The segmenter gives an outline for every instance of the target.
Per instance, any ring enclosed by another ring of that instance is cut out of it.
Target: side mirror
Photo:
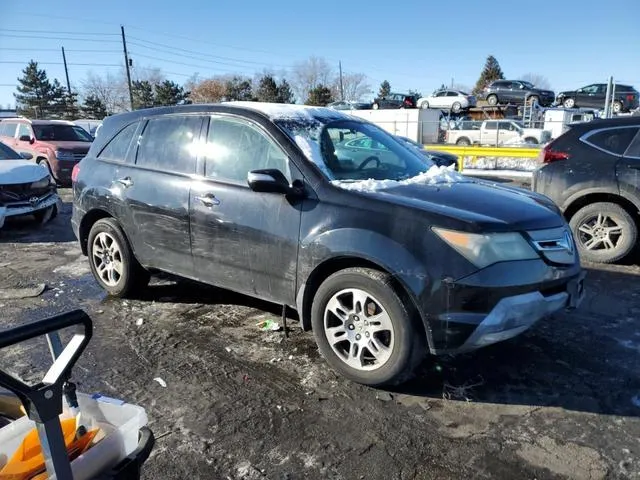
[[[300,188],[291,186],[283,173],[277,169],[261,169],[248,172],[247,182],[250,188],[256,192],[269,193],[292,194],[298,195],[302,193]]]
[[[31,160],[33,157],[33,155],[31,153],[27,152],[19,152],[19,154],[23,159],[27,160]]]
[[[35,143],[34,142],[34,140],[31,136],[27,135],[22,135],[19,137],[19,141],[28,142],[31,144]]]

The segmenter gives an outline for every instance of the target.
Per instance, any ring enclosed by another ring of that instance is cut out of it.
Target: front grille
[[[43,188],[35,189],[31,188],[31,183],[21,183],[23,184],[4,185],[0,185],[0,205],[4,205],[19,202],[29,201],[32,197],[42,197],[51,191],[52,187],[50,186]]]

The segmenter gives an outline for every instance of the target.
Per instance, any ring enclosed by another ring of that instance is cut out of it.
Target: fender
[[[579,184],[571,186],[577,190],[568,197],[563,203],[561,207],[562,211],[564,212],[576,201],[583,197],[593,194],[608,194],[617,196],[621,196],[618,188],[611,186],[589,187],[580,187],[580,184]],[[640,204],[636,201],[628,199],[633,203],[640,208]]]

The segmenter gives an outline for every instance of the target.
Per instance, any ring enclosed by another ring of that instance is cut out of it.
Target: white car
[[[427,97],[420,98],[418,101],[418,107],[424,109],[428,108],[450,110],[455,113],[457,113],[464,109],[476,106],[477,102],[476,97],[458,90],[445,89],[443,90],[439,90]]]
[[[0,228],[8,217],[31,215],[40,223],[44,223],[54,218],[60,210],[62,204],[57,192],[56,185],[48,170],[28,160],[4,144],[0,142]]]

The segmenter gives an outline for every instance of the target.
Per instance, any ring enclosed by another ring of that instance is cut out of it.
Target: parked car
[[[388,109],[411,108],[417,108],[417,98],[413,95],[398,93],[390,93],[388,96],[374,99],[372,107],[374,109]]]
[[[535,145],[548,142],[551,138],[551,133],[543,129],[533,128],[525,128],[521,121],[505,119],[506,120],[484,120],[477,129],[477,124],[473,122],[467,122],[471,128],[467,129],[451,129],[446,131],[445,138],[446,143],[459,145],[463,146],[476,144],[481,145],[491,145],[528,144]]]
[[[453,154],[441,151],[425,149],[424,145],[421,144],[406,137],[395,136],[410,147],[416,149],[429,160],[439,166],[443,166],[447,167],[455,165],[455,170],[459,171],[459,167],[458,156]]]
[[[435,169],[425,158],[376,125],[328,108],[243,102],[218,105],[194,105],[141,110],[109,117],[86,157],[74,169],[72,226],[97,282],[112,296],[128,296],[148,284],[150,272],[163,271],[233,290],[297,310],[303,329],[312,329],[321,354],[332,367],[354,381],[370,385],[394,384],[406,380],[427,352],[439,354],[468,351],[518,335],[550,312],[577,306],[582,296],[582,272],[569,229],[555,205],[544,196]],[[338,161],[335,145],[348,137],[374,140],[389,151],[387,158],[359,158],[350,165]]]
[[[27,152],[31,154],[36,163],[46,168],[55,180],[60,184],[69,185],[71,181],[72,168],[86,155],[93,139],[88,132],[68,121],[56,120],[32,120],[21,118],[4,119],[0,120],[0,140],[19,152]]]
[[[630,116],[625,118],[607,119],[597,119],[590,122],[574,124],[569,130],[546,146],[540,153],[541,167],[534,172],[532,189],[549,197],[560,207],[571,227],[581,256],[588,261],[607,263],[619,261],[629,255],[637,245],[640,205],[640,118]]]
[[[596,83],[571,91],[560,92],[557,96],[556,103],[567,108],[582,107],[588,107],[601,109],[605,108],[607,83]],[[634,87],[627,85],[616,85],[614,95],[612,106],[612,110],[616,113],[629,111],[639,107],[639,93]]]
[[[57,193],[55,182],[47,171],[34,163],[25,159],[29,154],[22,155],[0,142],[0,229],[7,218],[29,215],[33,215],[38,223],[43,223],[56,217],[61,205],[61,201]]]
[[[551,106],[555,100],[555,95],[553,91],[544,89],[537,88],[529,82],[518,80],[496,80],[482,90],[479,96],[482,99],[486,100],[489,105],[523,104],[528,103],[537,103],[542,106]]]
[[[476,97],[467,93],[457,90],[444,89],[434,92],[431,96],[420,98],[418,101],[418,107],[423,109],[430,108],[451,110],[454,114],[471,107],[475,107],[477,103]]]
[[[326,107],[337,110],[363,110],[370,109],[372,105],[371,103],[362,102],[342,101],[338,101],[330,103]]]
[[[96,132],[103,120],[87,119],[79,119],[73,121],[74,124],[82,128],[86,131],[93,137],[95,137]]]

